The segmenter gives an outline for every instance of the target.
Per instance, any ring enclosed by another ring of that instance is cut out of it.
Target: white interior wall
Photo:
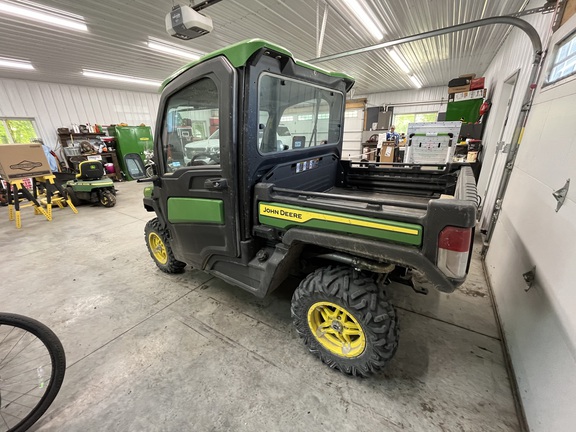
[[[0,78],[0,117],[23,117],[35,119],[37,131],[46,144],[52,148],[58,150],[59,144],[56,130],[60,127],[71,127],[72,123],[81,124],[89,123],[106,125],[124,122],[130,125],[138,125],[142,123],[149,125],[154,129],[157,109],[159,102],[160,94],[78,86],[21,80]]]
[[[574,119],[574,102],[576,98],[576,76],[545,88],[538,87],[498,222],[486,258],[486,266],[516,377],[522,402],[531,431],[572,431],[576,422],[576,412],[572,406],[576,396],[576,293],[574,289],[576,277],[576,186],[576,123]],[[573,184],[563,207],[557,212],[553,191],[562,187],[569,177]],[[554,34],[550,47],[576,29],[575,15]],[[536,278],[534,286],[526,292],[526,285],[521,274],[529,270],[536,265]],[[514,56],[522,47],[507,48],[507,55]],[[503,79],[507,76],[507,72],[501,74]]]
[[[362,133],[364,125],[364,110],[357,108],[351,108],[346,110],[346,116],[344,120],[343,141],[342,158],[346,159],[361,155],[361,151]],[[359,160],[357,158],[352,160]]]

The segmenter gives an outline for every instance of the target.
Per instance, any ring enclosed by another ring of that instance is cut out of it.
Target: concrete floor
[[[170,276],[159,271],[148,256],[143,235],[144,223],[154,216],[143,209],[141,202],[143,183],[118,183],[117,205],[113,208],[82,206],[76,216],[68,209],[55,209],[52,223],[34,214],[30,208],[23,210],[23,227],[19,231],[7,218],[7,207],[0,207],[0,255],[2,259],[1,310],[28,315],[47,323],[59,336],[67,352],[68,369],[62,390],[47,414],[32,429],[39,431],[269,431],[335,430],[342,431],[520,431],[491,303],[477,253],[467,283],[454,294],[419,295],[398,284],[390,289],[400,317],[401,334],[398,352],[384,372],[370,379],[352,379],[329,369],[307,352],[292,328],[289,307],[293,284],[287,284],[263,301],[204,273],[189,269],[182,275]]]

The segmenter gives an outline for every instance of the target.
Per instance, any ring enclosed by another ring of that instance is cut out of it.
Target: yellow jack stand
[[[54,182],[55,176],[53,175],[48,175],[33,178],[35,183],[41,182],[44,186],[46,191],[45,198],[41,199],[42,203],[46,205],[47,212],[51,221],[52,217],[52,205],[55,204],[64,209],[64,202],[76,215],[78,211],[66,194],[61,186]]]
[[[22,180],[12,180],[7,183],[7,193],[9,212],[9,220],[15,220],[17,230],[21,228],[21,218],[20,209],[23,208],[33,206],[35,214],[41,214],[45,216],[48,221],[50,221],[51,217],[41,205],[36,198],[24,185]],[[20,206],[20,199],[18,195],[20,191],[29,202],[31,203]]]

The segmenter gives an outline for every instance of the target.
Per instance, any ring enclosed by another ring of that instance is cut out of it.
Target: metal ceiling
[[[262,0],[224,0],[202,11],[213,19],[214,30],[211,34],[186,42],[168,36],[164,27],[164,18],[174,4],[172,0],[47,0],[32,0],[37,3],[83,16],[89,29],[87,33],[63,29],[0,13],[0,56],[30,60],[36,66],[36,71],[22,71],[0,68],[0,77],[16,78],[81,85],[149,91],[155,90],[146,86],[93,79],[82,76],[82,68],[157,80],[162,80],[187,61],[151,50],[145,45],[150,36],[193,51],[208,52],[247,38],[263,38],[287,47],[298,59],[309,60],[317,57],[317,38],[324,8],[328,7],[326,27],[321,56],[358,48],[377,43],[363,24],[349,11],[345,0]],[[409,43],[396,48],[425,87],[446,85],[449,79],[464,73],[483,74],[509,30],[509,26],[498,25],[474,29]],[[384,35],[384,41],[488,17],[515,13],[526,8],[527,0],[361,0],[372,13]],[[324,68],[345,72],[356,78],[355,94],[362,94],[414,88],[408,77],[383,50],[318,64]]]

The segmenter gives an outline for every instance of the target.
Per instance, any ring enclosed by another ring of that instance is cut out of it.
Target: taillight
[[[437,265],[442,272],[447,276],[457,278],[465,277],[472,238],[472,228],[463,228],[448,226],[443,229],[440,233],[438,241],[438,252]]]

